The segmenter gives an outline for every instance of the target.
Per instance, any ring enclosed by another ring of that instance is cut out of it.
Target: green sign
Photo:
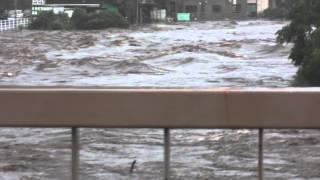
[[[191,18],[191,14],[189,13],[177,13],[177,21],[190,21]]]
[[[116,6],[109,4],[105,4],[102,6],[102,10],[103,9],[108,12],[113,13],[114,13],[118,14],[119,12],[118,6],[117,8]]]

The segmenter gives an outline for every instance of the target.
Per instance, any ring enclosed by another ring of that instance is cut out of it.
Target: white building
[[[257,0],[257,12],[258,14],[263,12],[265,10],[269,8],[269,0]]]

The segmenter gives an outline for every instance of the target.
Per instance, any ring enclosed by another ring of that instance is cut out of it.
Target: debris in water
[[[130,173],[134,173],[133,172],[135,168],[135,165],[137,161],[135,159],[131,164]]]

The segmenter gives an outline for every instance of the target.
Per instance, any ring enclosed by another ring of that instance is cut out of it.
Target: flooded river
[[[184,87],[202,88],[225,87],[288,87],[297,69],[287,59],[291,45],[277,45],[275,33],[284,26],[287,22],[267,21],[257,21],[224,21],[167,25],[153,25],[141,27],[134,27],[128,30],[111,29],[103,31],[78,31],[68,32],[54,31],[50,32],[36,31],[7,32],[0,34],[0,85],[57,86],[91,86],[112,87],[116,86],[139,87]],[[210,179],[257,179],[257,130],[172,130],[172,178],[181,180]],[[163,130],[151,129],[81,129],[81,179],[90,180],[139,180],[162,179],[163,167]],[[0,179],[17,180],[41,179],[62,180],[70,178],[70,149],[71,145],[69,129],[16,129],[2,128],[0,132]],[[266,179],[320,179],[320,132],[313,130],[266,130],[265,139],[265,171]],[[137,163],[133,173],[129,173],[131,164],[135,159]]]

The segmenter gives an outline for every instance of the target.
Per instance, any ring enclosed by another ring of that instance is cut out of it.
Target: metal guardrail
[[[210,89],[101,89],[79,88],[0,88],[0,101],[6,103],[0,103],[0,127],[72,127],[72,180],[79,180],[79,153],[80,145],[78,128],[82,127],[134,128],[164,128],[164,180],[170,180],[170,129],[187,128],[254,129],[259,129],[258,164],[258,179],[263,180],[263,129],[278,129],[288,128],[303,129],[320,129],[320,88],[251,89],[230,89],[226,88]]]
[[[0,21],[0,32],[11,30],[18,29],[20,27],[27,27],[29,24],[30,20],[27,18],[17,18],[17,19],[1,20]]]

